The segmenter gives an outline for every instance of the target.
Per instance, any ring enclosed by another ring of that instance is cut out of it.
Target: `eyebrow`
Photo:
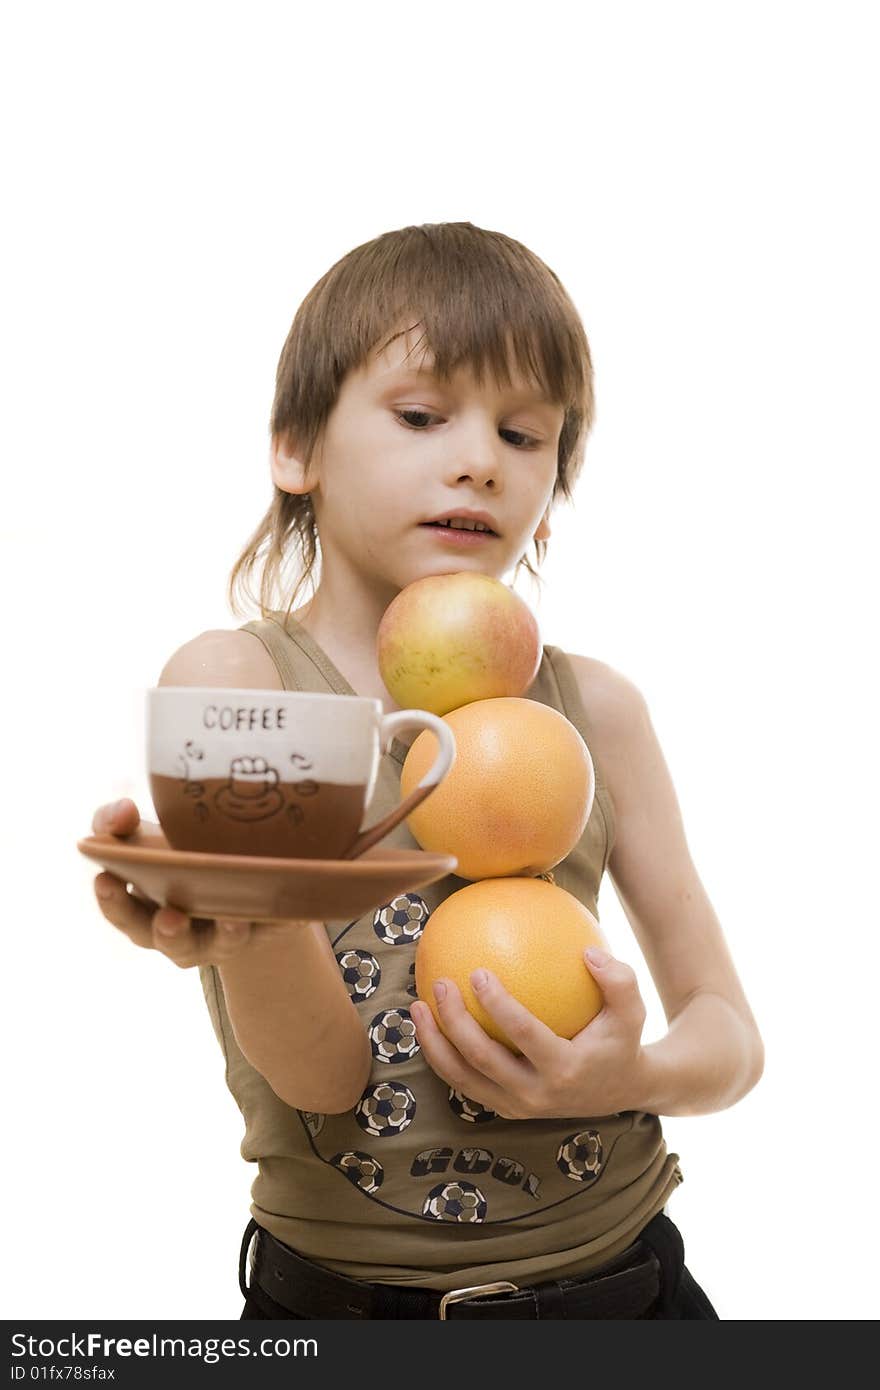
[[[407,367],[394,368],[389,374],[389,383],[397,386],[410,379],[423,381],[427,379],[435,381],[443,385],[451,384],[442,380],[435,372],[431,366]],[[560,403],[552,400],[542,392],[529,388],[511,389],[511,394],[519,399],[546,406],[555,407]]]

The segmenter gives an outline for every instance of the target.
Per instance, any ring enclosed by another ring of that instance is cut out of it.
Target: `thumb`
[[[140,822],[140,817],[136,804],[129,798],[124,798],[118,802],[102,806],[96,811],[93,820],[93,829],[95,833],[106,833],[124,837],[132,834]]]
[[[644,1007],[639,991],[635,971],[626,963],[613,957],[609,952],[600,948],[590,947],[585,950],[584,957],[587,966],[600,988],[605,999],[607,1007],[624,1010],[628,1008],[640,1013]]]
[[[586,962],[592,973],[598,975],[617,963],[608,950],[597,946],[585,948],[584,955]]]
[[[629,966],[613,957],[608,950],[598,947],[588,947],[584,953],[585,961],[592,975],[610,1002],[616,997],[626,993],[630,990],[635,979],[635,974]]]

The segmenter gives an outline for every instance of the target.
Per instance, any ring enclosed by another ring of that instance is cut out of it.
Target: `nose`
[[[479,488],[485,487],[497,493],[501,484],[501,450],[502,444],[495,425],[477,421],[463,427],[453,444],[451,452],[450,472],[458,482],[469,481]]]

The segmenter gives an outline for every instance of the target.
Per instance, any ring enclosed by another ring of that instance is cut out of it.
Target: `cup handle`
[[[430,728],[439,738],[439,751],[433,764],[415,789],[393,810],[376,824],[360,832],[351,846],[341,857],[346,860],[354,859],[382,839],[430,794],[451,768],[456,754],[454,735],[450,726],[439,717],[425,710],[411,709],[392,712],[381,717],[379,733],[381,753],[386,753],[393,737],[400,730],[412,728]]]

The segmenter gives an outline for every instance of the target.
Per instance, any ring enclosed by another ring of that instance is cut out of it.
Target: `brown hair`
[[[310,462],[347,372],[361,366],[387,333],[409,318],[420,327],[434,356],[433,371],[446,381],[462,366],[470,366],[479,384],[490,367],[500,388],[510,385],[509,349],[521,374],[565,409],[558,447],[558,469],[551,504],[560,494],[570,501],[594,415],[592,362],[581,318],[558,278],[542,260],[515,239],[462,222],[410,226],[384,234],[344,255],[315,285],[299,307],[279,358],[269,436],[293,443],[304,463]],[[273,483],[274,499],[231,570],[227,595],[234,614],[241,616],[236,592],[255,602],[249,581],[263,548],[264,558],[258,601],[262,618],[273,610],[273,588],[284,594],[283,568],[291,550],[298,550],[301,570],[287,606],[288,615],[301,588],[312,576],[319,540],[310,496],[285,492]],[[518,563],[540,584],[541,578],[524,555]],[[539,566],[546,552],[546,539],[534,541]]]

